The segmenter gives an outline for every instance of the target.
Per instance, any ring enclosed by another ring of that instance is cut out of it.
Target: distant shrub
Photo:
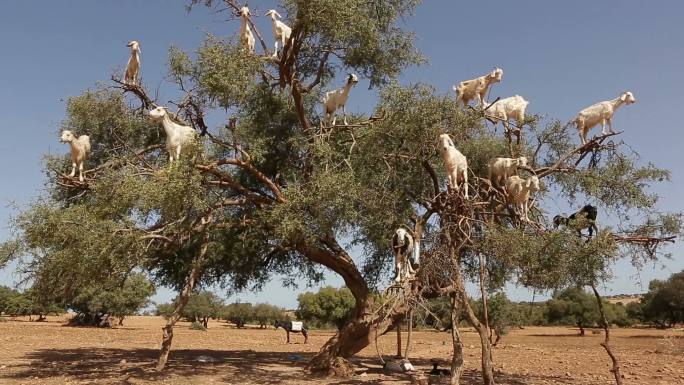
[[[194,322],[190,325],[190,329],[193,330],[195,330],[206,331],[207,329],[202,322]]]

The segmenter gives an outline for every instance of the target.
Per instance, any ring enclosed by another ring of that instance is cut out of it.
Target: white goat
[[[518,167],[525,167],[527,164],[527,158],[523,156],[516,158],[507,158],[499,157],[490,159],[488,163],[488,178],[493,186],[497,187],[509,177],[516,174]]]
[[[608,134],[605,129],[608,122],[610,133],[614,133],[611,120],[614,113],[623,103],[628,105],[637,102],[634,96],[631,92],[627,91],[621,94],[618,98],[611,100],[599,102],[584,109],[579,112],[572,122],[576,124],[583,145],[587,143],[587,134],[590,129],[600,123],[602,127],[602,135]]]
[[[456,103],[462,102],[465,108],[473,98],[477,98],[478,102],[478,106],[484,106],[484,101],[489,90],[492,84],[500,82],[503,74],[503,70],[499,68],[494,68],[494,70],[488,74],[471,80],[464,81],[458,84],[458,86],[454,85],[453,88],[457,95]]]
[[[506,130],[510,130],[509,123],[509,119],[513,119],[516,123],[518,127],[522,126],[525,119],[525,111],[529,103],[522,97],[518,95],[502,99],[501,99],[493,103],[486,104],[485,108],[486,108],[485,114],[494,118],[495,126],[501,121]]]
[[[412,237],[406,229],[400,227],[396,230],[392,240],[392,247],[395,257],[395,276],[394,281],[398,283],[402,280],[403,277],[409,277],[415,273],[411,265],[410,257],[413,251],[414,242]]]
[[[91,147],[89,136],[83,135],[77,137],[69,130],[62,131],[60,141],[65,143],[69,143],[71,148],[72,169],[70,177],[75,177],[76,168],[78,165],[79,173],[79,181],[83,183],[84,179],[83,173],[84,163],[90,155]]]
[[[131,55],[127,63],[124,78],[124,83],[127,84],[136,85],[138,77],[140,66],[140,59],[139,55],[141,52],[139,44],[137,41],[133,40],[128,43],[126,47],[130,47]]]
[[[271,16],[272,22],[272,27],[273,33],[275,40],[274,57],[277,57],[278,49],[278,42],[282,43],[282,47],[285,47],[286,42],[288,41],[291,35],[291,28],[276,18],[283,18],[276,10],[272,9],[266,12],[266,16]]]
[[[149,112],[150,118],[154,121],[162,124],[166,135],[166,148],[169,154],[169,161],[172,162],[179,159],[182,149],[192,146],[197,137],[196,131],[191,127],[179,124],[172,121],[169,115],[166,107],[158,106]]]
[[[256,41],[253,33],[248,22],[248,17],[252,15],[248,7],[241,7],[240,14],[241,18],[240,39],[241,44],[248,49],[251,54],[255,51],[255,45]]]
[[[532,192],[540,191],[538,176],[532,176],[526,179],[521,178],[516,175],[512,175],[506,181],[507,202],[514,205],[521,213],[525,221],[529,221],[528,215],[529,207],[529,199]]]
[[[467,160],[465,156],[456,149],[452,140],[448,134],[440,134],[440,148],[447,175],[447,179],[450,187],[458,191],[459,187],[458,183],[462,181],[464,188],[464,194],[465,198],[468,198],[468,189]]]
[[[323,101],[325,113],[325,120],[329,121],[332,116],[332,120],[331,125],[334,126],[336,122],[336,111],[341,107],[344,119],[344,125],[348,125],[345,106],[348,99],[349,93],[352,87],[358,83],[358,77],[354,74],[349,74],[346,85],[340,89],[329,91],[324,95]]]

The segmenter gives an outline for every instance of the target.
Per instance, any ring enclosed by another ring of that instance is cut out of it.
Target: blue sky
[[[684,104],[681,87],[684,82],[681,66],[684,61],[684,29],[681,23],[684,5],[681,1],[650,1],[630,0],[603,2],[588,0],[566,2],[536,1],[459,2],[427,0],[405,24],[416,33],[419,48],[430,63],[404,72],[401,82],[427,82],[446,94],[456,82],[478,76],[495,66],[505,69],[503,81],[493,89],[492,96],[522,95],[531,102],[528,111],[567,121],[581,109],[597,101],[613,98],[626,89],[634,92],[638,102],[617,112],[613,127],[624,132],[623,139],[641,154],[642,160],[673,170],[673,181],[654,188],[662,197],[660,205],[663,210],[683,211],[684,174],[677,168],[684,136],[679,112]],[[133,38],[141,41],[143,81],[152,90],[160,89],[160,100],[173,99],[176,93],[164,82],[167,49],[172,44],[189,51],[198,46],[207,32],[222,36],[235,35],[239,21],[224,22],[225,16],[200,7],[186,14],[184,1],[100,1],[78,0],[58,2],[44,0],[36,2],[7,1],[0,16],[0,30],[5,58],[0,68],[0,104],[5,141],[0,141],[0,169],[4,182],[0,191],[0,240],[9,236],[5,223],[12,214],[10,203],[24,204],[43,193],[42,155],[49,153],[67,153],[67,146],[58,142],[57,133],[64,115],[65,99],[108,79],[113,71],[126,65],[128,51],[124,44]],[[680,244],[668,248],[675,260],[651,266],[638,273],[624,261],[615,268],[616,278],[604,290],[609,294],[641,292],[652,278],[663,278],[684,268]],[[295,307],[297,290],[282,289],[276,279],[260,294],[243,294],[236,297],[244,301],[268,301],[285,307]],[[347,104],[348,111],[367,112],[375,103],[375,92],[366,90],[368,83],[362,80]],[[272,41],[269,19],[260,16],[256,21],[270,48]],[[0,284],[10,284],[18,279],[12,265],[0,272]],[[249,1],[252,7],[262,12],[274,7],[275,1]],[[514,289],[510,293],[516,299],[531,299],[528,292]],[[155,299],[165,302],[172,294],[162,289]],[[339,286],[342,281],[332,276],[328,283]],[[559,201],[559,210],[566,207]]]

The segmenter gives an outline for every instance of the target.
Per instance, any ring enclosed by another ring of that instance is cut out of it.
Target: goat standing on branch
[[[161,123],[166,134],[166,148],[169,154],[169,160],[172,164],[174,160],[178,160],[183,148],[191,147],[197,136],[196,131],[191,127],[179,124],[172,121],[169,115],[166,107],[158,106],[149,112],[150,118],[157,123]]]
[[[403,277],[409,277],[415,274],[415,272],[412,267],[410,257],[413,252],[414,243],[413,238],[405,228],[398,228],[395,232],[391,243],[395,258],[395,274],[394,283],[400,283]]]
[[[598,229],[596,225],[597,213],[597,207],[590,205],[585,205],[583,208],[568,217],[557,215],[553,218],[554,227],[557,228],[561,225],[576,227],[579,236],[582,236],[582,229],[587,227],[589,234],[589,238],[592,238],[594,230],[598,232]],[[579,223],[575,223],[576,221],[580,221]]]
[[[624,91],[618,98],[611,100],[597,103],[580,111],[571,123],[574,123],[579,131],[580,138],[583,145],[587,143],[587,134],[589,130],[600,123],[602,127],[602,134],[606,135],[610,133],[615,133],[612,128],[612,118],[614,113],[623,103],[627,105],[637,102],[634,96],[630,91]],[[606,122],[608,125],[610,132],[606,132]]]
[[[272,9],[268,11],[267,10],[266,15],[271,17],[272,21],[272,28],[275,41],[275,44],[273,56],[277,58],[278,52],[278,43],[279,41],[284,49],[286,43],[290,38],[292,30],[291,28],[276,18],[283,18],[276,10]]]
[[[466,157],[461,152],[457,150],[452,140],[448,134],[440,134],[440,149],[445,168],[446,168],[447,176],[449,187],[458,191],[459,189],[459,183],[463,183],[465,198],[468,198],[468,177],[467,173],[468,167]]]
[[[69,143],[71,148],[72,169],[70,177],[75,177],[76,168],[78,165],[79,173],[79,181],[82,182],[84,181],[83,171],[85,159],[86,161],[91,151],[91,146],[89,136],[83,135],[77,137],[69,130],[62,131],[60,142]]]
[[[490,159],[488,163],[488,178],[494,187],[500,186],[502,182],[506,181],[508,177],[516,174],[519,167],[527,167],[527,158],[523,156],[516,158],[505,158],[499,157]]]
[[[130,85],[137,85],[138,78],[140,66],[140,59],[139,55],[141,52],[139,44],[137,41],[133,40],[128,43],[126,47],[130,47],[131,55],[127,63],[123,83]]]
[[[241,24],[240,31],[240,42],[250,53],[254,53],[255,49],[255,43],[256,43],[254,35],[249,25],[248,20],[249,16],[251,16],[251,13],[248,7],[245,6],[240,9]]]
[[[477,98],[478,102],[478,106],[483,107],[486,96],[492,84],[500,82],[502,80],[503,70],[499,68],[494,68],[494,70],[488,74],[474,79],[461,82],[458,86],[454,85],[453,88],[457,95],[456,104],[458,105],[461,101],[466,108],[472,99]]]
[[[344,120],[344,125],[348,125],[345,106],[348,99],[351,88],[358,83],[358,77],[354,74],[349,74],[346,85],[343,88],[327,92],[323,99],[325,114],[325,120],[329,122],[332,117],[331,127],[336,124],[336,111],[341,108]]]
[[[501,99],[493,103],[486,104],[485,108],[487,117],[495,118],[494,123],[495,128],[500,120],[503,124],[504,128],[508,131],[510,130],[509,119],[513,119],[516,123],[517,127],[514,131],[518,132],[525,120],[525,112],[529,102],[519,95],[517,95],[507,98]],[[519,131],[517,137],[520,137]]]
[[[506,184],[507,202],[517,208],[520,214],[525,221],[529,221],[528,215],[529,209],[529,199],[532,192],[536,192],[540,190],[539,181],[538,177],[534,175],[526,179],[524,179],[516,175],[513,175],[507,179]]]

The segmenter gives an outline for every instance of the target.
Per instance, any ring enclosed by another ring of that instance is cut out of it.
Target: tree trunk
[[[462,276],[460,272],[460,263],[458,263],[459,268],[455,269],[455,287],[456,293],[459,297],[469,323],[475,328],[479,335],[481,342],[481,361],[483,381],[483,385],[495,385],[492,360],[491,345],[488,328],[485,324],[481,323],[478,319],[470,305],[468,297],[463,284]],[[452,325],[456,328],[457,328],[457,325]],[[453,259],[458,257],[452,256]]]
[[[502,337],[502,335],[496,332],[496,329],[494,332],[496,338],[492,344],[492,346],[497,346]]]
[[[452,303],[451,316],[452,328],[451,332],[453,349],[453,353],[451,365],[451,374],[450,385],[459,385],[464,362],[463,348],[463,344],[458,326],[461,310],[457,294],[452,294]]]
[[[402,340],[401,323],[400,323],[396,325],[396,337],[397,349],[396,358],[402,358]]]
[[[486,286],[486,263],[485,258],[481,253],[479,256],[479,281],[481,294],[482,298],[483,314],[483,319],[482,321],[484,325],[488,330],[488,334],[490,335],[490,342],[491,340],[491,335],[489,323],[488,306],[488,292]]]
[[[582,336],[585,336],[585,330],[583,326],[583,323],[579,322],[578,321],[577,326],[578,326],[580,330],[580,334],[578,335]]]
[[[481,361],[483,381],[483,385],[495,385],[492,359],[491,344],[488,331],[486,326],[478,320],[468,301],[467,295],[464,290],[460,292],[461,300],[464,305],[466,316],[470,324],[475,328],[479,335],[481,342]]]
[[[118,326],[123,326],[123,322],[125,317],[124,316],[120,316],[118,319]]]
[[[403,301],[398,301],[389,309],[382,311],[375,309],[375,299],[362,275],[351,258],[332,236],[326,236],[319,240],[320,244],[313,244],[303,240],[294,244],[297,250],[313,262],[321,264],[333,270],[343,278],[346,286],[351,292],[355,299],[355,309],[351,318],[340,331],[327,342],[310,362],[308,368],[313,371],[325,372],[329,374],[344,376],[353,375],[352,365],[345,359],[360,351],[372,342],[372,336],[385,334],[400,320],[405,316]]]
[[[180,318],[183,310],[188,302],[195,285],[201,274],[204,263],[204,259],[208,245],[206,241],[202,246],[201,251],[193,262],[192,268],[187,278],[186,282],[179,295],[179,299],[175,307],[173,312],[162,329],[163,333],[162,343],[156,369],[158,371],[162,371],[167,364],[173,337],[173,328]]]
[[[373,297],[369,294],[361,303],[357,303],[355,317],[343,327],[343,329],[330,339],[313,358],[309,364],[308,368],[313,371],[322,372],[332,375],[347,377],[354,374],[351,364],[346,359],[360,351],[372,342],[372,336],[385,334],[404,317],[404,309],[391,309],[389,313],[373,312]]]
[[[591,286],[597,301],[598,308],[601,318],[601,325],[604,330],[604,341],[600,344],[606,351],[610,358],[612,362],[612,367],[610,371],[613,373],[615,379],[616,385],[622,385],[622,380],[621,378],[619,361],[612,351],[610,345],[610,329],[604,310],[602,302],[601,297],[594,284],[592,282]]]
[[[411,346],[413,327],[413,311],[414,310],[410,309],[408,315],[408,326],[407,339],[404,356],[405,359],[409,359],[409,354]]]

